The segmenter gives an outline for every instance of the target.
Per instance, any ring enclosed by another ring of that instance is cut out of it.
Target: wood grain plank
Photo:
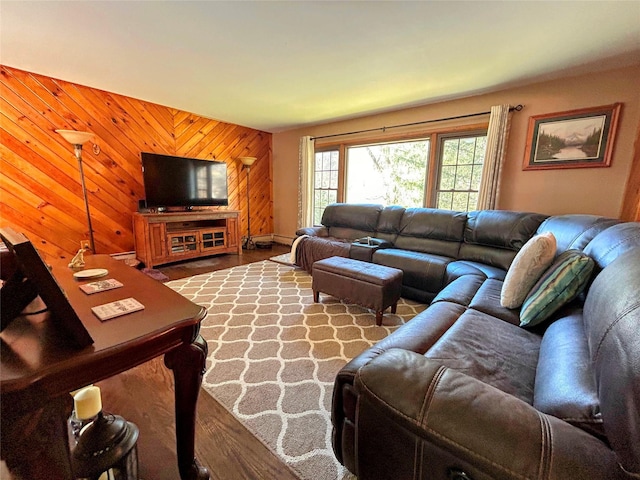
[[[69,166],[64,162],[46,161],[51,157],[47,155],[45,146],[41,144],[27,133],[20,130],[18,125],[3,121],[4,126],[12,130],[3,134],[3,144],[23,159],[30,159],[33,166],[32,174],[36,175],[40,171],[57,180],[58,184],[55,188],[62,197],[70,196],[75,199],[75,204],[81,204],[84,212],[84,199],[79,181],[79,172],[76,165],[74,172],[67,175],[59,169],[69,170]],[[122,229],[122,225],[130,222],[130,215],[117,208],[113,202],[109,203],[96,194],[101,189],[86,176],[87,193],[91,210],[93,227],[95,231],[105,233],[101,247],[108,248],[121,247],[118,243]],[[55,144],[61,136],[55,135],[50,143]],[[79,232],[83,238],[87,238],[84,231]],[[76,180],[71,179],[71,175],[76,175]],[[27,170],[27,164],[20,167]],[[16,157],[7,157],[8,161]],[[70,152],[68,156],[74,156]],[[82,213],[83,218],[86,213]]]
[[[79,178],[78,166],[71,146],[59,135],[52,136],[50,132],[56,128],[42,117],[29,110],[29,106],[25,104],[20,104],[18,99],[12,99],[12,103],[20,106],[22,111],[17,111],[13,106],[6,103],[4,97],[0,102],[3,114],[8,117],[7,127],[15,132],[18,125],[22,126],[20,138],[29,138],[25,141],[33,145],[41,145],[47,148],[42,150],[43,167],[52,164],[62,166],[66,174],[76,182]],[[94,168],[98,174],[95,178],[100,188],[106,190],[112,198],[119,202],[118,206],[113,205],[113,200],[109,203],[115,208],[129,208],[131,201],[130,197],[115,186],[119,184],[134,183],[124,172],[115,172],[110,180],[105,173],[108,169],[118,168],[116,164],[103,156],[101,161],[93,162],[91,151],[85,148],[83,154],[83,161],[86,175],[89,168]]]
[[[6,176],[0,176],[0,188],[3,200],[0,204],[0,211],[2,215],[2,222],[8,222],[17,230],[25,233],[34,245],[39,249],[49,255],[55,255],[61,252],[76,252],[79,247],[79,241],[74,238],[72,229],[74,225],[57,222],[55,217],[63,217],[62,212],[56,212],[55,208],[31,194],[15,187]],[[41,232],[47,232],[47,237],[43,236]]]
[[[196,143],[207,136],[215,127],[215,123],[208,119],[192,115],[188,120],[182,124],[183,128],[180,132],[176,132],[176,151],[186,152]]]
[[[137,210],[137,202],[144,194],[140,155],[142,150],[198,158],[213,158],[226,161],[228,172],[229,208],[240,210],[246,226],[246,177],[237,158],[244,155],[258,157],[260,163],[271,163],[270,149],[271,134],[199,116],[192,113],[5,66],[0,66],[2,155],[6,158],[0,181],[0,195],[7,193],[10,204],[2,206],[8,215],[0,219],[0,225],[17,225],[46,249],[46,255],[63,256],[74,254],[80,239],[86,238],[85,212],[77,162],[71,146],[54,131],[58,128],[89,131],[95,134],[94,142],[101,150],[96,155],[89,144],[83,150],[83,162],[96,243],[101,253],[113,253],[133,250],[132,213]],[[251,183],[256,206],[252,202],[252,226],[272,233],[271,168],[255,167],[256,175],[268,176],[268,181]]]
[[[634,155],[632,160],[630,173],[627,181],[620,218],[625,221],[640,221],[640,125],[638,125],[634,147]]]
[[[175,151],[175,142],[172,135],[173,131],[171,124],[161,122],[157,120],[151,109],[149,104],[140,101],[136,101],[127,97],[119,95],[107,94],[118,106],[128,113],[135,122],[141,126],[144,133],[154,140],[154,148],[159,149],[153,151],[170,152]]]

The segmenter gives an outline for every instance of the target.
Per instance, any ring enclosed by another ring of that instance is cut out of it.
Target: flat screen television
[[[228,206],[227,166],[224,162],[142,152],[141,156],[146,204],[146,208],[160,208],[183,207],[187,209],[204,206]]]

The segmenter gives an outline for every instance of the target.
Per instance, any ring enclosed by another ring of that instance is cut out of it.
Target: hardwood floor
[[[157,267],[157,269],[166,275],[172,280],[183,278],[212,271],[230,268],[237,266],[264,260],[277,255],[291,251],[291,247],[279,244],[274,244],[272,249],[265,249],[243,250],[243,255],[220,255],[192,261],[166,265]]]
[[[174,387],[172,373],[164,366],[162,358],[157,358],[147,363],[99,383],[103,393],[103,404],[105,411],[116,413],[133,422],[141,429],[138,443],[139,463],[139,479],[144,480],[178,480],[175,440],[174,405]],[[201,391],[198,402],[196,433],[196,458],[210,470],[212,480],[293,480],[298,479],[285,465],[240,423],[206,392]],[[274,245],[273,249],[245,251],[243,255],[226,255],[166,266],[156,268],[172,279],[178,279],[197,274],[263,260],[290,251],[288,246]]]

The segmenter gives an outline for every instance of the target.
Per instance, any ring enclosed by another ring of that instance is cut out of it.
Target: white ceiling
[[[640,63],[640,1],[389,1],[291,1],[287,2],[219,1],[0,1],[0,61],[6,65],[196,113],[203,116],[273,132],[407,106],[425,104],[572,74]]]

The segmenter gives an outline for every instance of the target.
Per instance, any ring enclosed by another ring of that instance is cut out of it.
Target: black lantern
[[[75,478],[85,480],[138,480],[138,463],[136,442],[139,434],[138,426],[117,415],[104,414],[101,410],[94,421],[85,427],[79,437],[77,445],[72,453],[72,466]]]

